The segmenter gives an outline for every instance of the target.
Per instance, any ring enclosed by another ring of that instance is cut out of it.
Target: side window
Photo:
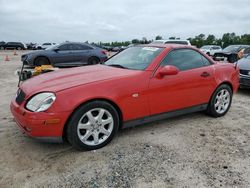
[[[202,55],[201,55],[203,63],[204,63],[204,66],[208,66],[211,65],[210,61],[205,57]]]
[[[246,48],[244,51],[244,54],[250,54],[250,48]]]
[[[59,49],[62,51],[70,50],[70,46],[68,44],[64,44],[60,46],[59,45]]]
[[[70,44],[69,46],[70,50],[81,50],[79,46],[80,45],[74,44]]]
[[[180,69],[182,71],[197,68],[205,66],[210,64],[208,60],[199,53],[193,50],[189,49],[177,49],[179,50],[174,50],[169,53],[164,59],[162,63],[162,65],[173,65]]]
[[[88,50],[92,49],[92,48],[86,45],[80,45],[82,50]]]

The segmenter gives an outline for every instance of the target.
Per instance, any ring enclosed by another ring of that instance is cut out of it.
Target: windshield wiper
[[[107,65],[110,66],[116,67],[120,68],[127,69],[127,68],[121,65],[117,64],[109,64],[111,65]]]

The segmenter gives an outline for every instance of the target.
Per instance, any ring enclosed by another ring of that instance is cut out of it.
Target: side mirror
[[[159,68],[156,74],[157,79],[158,78],[161,78],[167,75],[177,75],[179,71],[180,70],[176,67],[171,65],[165,65],[167,66],[159,67]]]

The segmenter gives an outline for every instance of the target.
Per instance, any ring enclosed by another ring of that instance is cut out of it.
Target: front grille
[[[20,105],[24,100],[26,95],[25,94],[20,88],[17,92],[16,101],[16,103]]]
[[[240,74],[250,76],[250,70],[242,70],[241,68],[240,73]]]
[[[240,78],[240,84],[242,85],[249,86],[250,88],[250,79],[248,79]]]

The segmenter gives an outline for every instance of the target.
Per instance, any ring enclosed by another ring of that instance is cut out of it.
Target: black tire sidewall
[[[230,86],[226,84],[223,84],[221,85],[217,88],[213,94],[213,95],[208,106],[208,110],[207,110],[209,114],[215,117],[220,117],[225,115],[229,110],[231,106],[233,94],[233,92]],[[216,112],[214,102],[215,104],[215,100],[217,95],[222,89],[226,89],[229,92],[230,96],[230,102],[228,107],[226,111],[225,112],[220,114],[221,113]]]
[[[36,57],[34,64],[35,66],[48,65],[50,64],[47,58],[43,57],[38,57],[37,59]]]
[[[94,101],[89,103],[88,103],[81,106],[74,112],[70,119],[70,120],[67,125],[67,136],[68,140],[73,146],[74,147],[79,150],[93,150],[101,148],[108,144],[113,138],[118,130],[119,124],[119,116],[116,110],[112,105],[107,102],[103,101]],[[85,144],[79,139],[77,131],[78,123],[81,117],[88,111],[95,108],[103,108],[109,111],[113,118],[114,122],[114,127],[112,132],[108,138],[102,143],[98,145],[94,146],[90,146]]]
[[[96,57],[91,57],[90,59],[89,57],[88,64],[93,65],[101,63],[100,62],[100,60]]]

